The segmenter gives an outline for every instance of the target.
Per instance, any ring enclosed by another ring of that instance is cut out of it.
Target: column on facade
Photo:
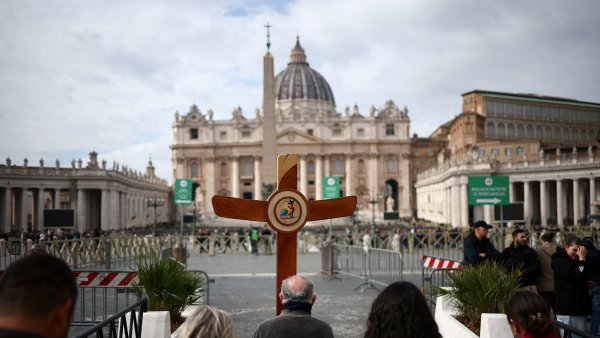
[[[401,217],[413,217],[413,212],[412,207],[410,199],[412,188],[410,170],[410,159],[408,154],[400,154],[400,166],[401,170],[400,174],[401,186],[401,191],[398,192],[401,193],[400,200],[398,204]]]
[[[352,165],[352,155],[348,154],[345,158],[345,196],[348,196],[353,195],[353,189],[352,182],[353,178]]]
[[[523,203],[524,213],[524,220],[526,225],[530,225],[531,223],[532,207],[531,186],[531,182],[529,181],[525,181],[523,182],[524,188],[524,199]]]
[[[516,199],[516,182],[512,181],[510,183],[509,195],[509,199],[510,203],[514,203]]]
[[[18,216],[18,223],[20,228],[23,229],[28,229],[27,218],[27,194],[28,192],[27,188],[21,188],[21,193],[18,200],[17,210]]]
[[[120,225],[119,218],[121,213],[120,202],[120,191],[116,190],[108,190],[109,195],[108,202],[109,203],[108,210],[108,229],[119,229],[119,223]]]
[[[324,176],[329,177],[327,176],[332,176],[331,173],[332,173],[331,168],[331,156],[329,155],[325,155],[324,158]]]
[[[186,177],[185,164],[185,162],[183,158],[177,158],[176,161],[176,177],[181,178]]]
[[[124,192],[120,192],[119,195],[119,207],[120,209],[118,227],[120,229],[125,228],[126,214],[127,210],[126,209],[126,198],[127,194]]]
[[[547,220],[548,218],[548,202],[547,183],[545,180],[541,180],[543,181],[540,181],[540,209],[541,225],[545,228],[548,224]]]
[[[76,223],[77,221],[76,227],[80,233],[84,234],[83,233],[87,231],[87,221],[86,214],[87,216],[86,193],[86,189],[77,189],[77,208],[76,212],[77,218]]]
[[[239,191],[240,193],[239,184],[240,180],[239,171],[239,157],[235,155],[232,159],[232,166],[231,183],[231,187],[232,191],[231,196],[234,197],[239,197]]]
[[[315,199],[317,200],[321,200],[322,198],[322,186],[323,172],[322,170],[323,162],[321,154],[316,156],[315,171],[315,183],[316,187],[315,192]]]
[[[54,209],[59,209],[61,208],[60,201],[60,188],[56,188],[54,191],[53,201],[52,205]]]
[[[10,232],[12,223],[11,218],[12,209],[11,207],[12,203],[12,199],[11,188],[7,187],[2,189],[2,194],[4,195],[0,199],[2,201],[2,205],[0,205],[0,214],[2,218],[0,222],[3,226],[3,228],[0,227],[0,232]]]
[[[378,192],[377,182],[378,180],[377,155],[372,153],[369,157],[369,168],[368,172],[369,184],[369,189],[371,192],[372,197],[376,197]]]
[[[102,229],[112,230],[113,229],[109,221],[110,208],[109,201],[109,196],[110,192],[106,189],[102,189],[101,192],[101,199],[100,220],[100,224]]]
[[[595,200],[596,202],[596,186],[595,177],[591,177],[589,180],[590,192],[589,191],[590,197],[590,214],[597,214],[596,209]]]
[[[573,178],[573,221],[576,225],[578,221],[581,217],[580,202],[580,193],[579,180],[575,178],[574,180]]]
[[[38,190],[37,197],[36,201],[34,202],[35,210],[35,226],[38,230],[42,230],[43,226],[43,212],[45,205],[45,191],[41,186]]]
[[[307,162],[306,155],[299,155],[300,159],[299,167],[300,187],[300,192],[305,196],[307,196],[308,192],[308,188],[307,167]]]
[[[262,177],[260,169],[260,157],[256,156],[258,157],[254,157],[254,199],[258,200],[262,200]]]
[[[452,207],[451,202],[452,200],[451,187],[445,187],[445,192],[446,196],[445,203],[445,223],[448,224],[452,224]]]
[[[451,187],[451,219],[452,219],[451,223],[453,227],[459,227],[461,226],[460,221],[460,193],[458,185],[457,185],[453,183]]]
[[[563,195],[563,184],[562,180],[558,179],[557,179],[556,183],[557,201],[557,222],[558,226],[562,228],[564,225],[563,218],[564,220]]]
[[[212,197],[210,198],[204,198],[204,207],[207,213],[213,213],[212,203],[211,198],[216,194],[216,189],[215,185],[216,181],[215,172],[215,165],[216,161],[214,157],[208,157],[204,163],[206,167],[204,172],[207,174],[203,178],[204,183],[206,188],[206,196]],[[256,158],[255,160],[255,176],[260,177],[260,171],[256,172]],[[257,183],[259,191],[262,184],[258,184]],[[257,180],[260,183],[260,179]]]
[[[487,222],[485,223],[492,224],[494,221],[494,209],[493,205],[483,205],[483,219]]]
[[[465,227],[469,225],[469,207],[468,203],[467,184],[465,183],[460,183],[459,187],[460,191],[460,216],[461,227]]]

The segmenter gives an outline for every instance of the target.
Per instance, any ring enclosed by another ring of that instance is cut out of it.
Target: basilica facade
[[[290,60],[286,67],[277,74],[269,87],[269,69],[265,66],[265,88],[263,110],[257,109],[250,117],[239,107],[234,109],[230,119],[215,120],[211,110],[204,111],[194,104],[186,114],[175,113],[172,150],[173,174],[175,178],[190,178],[194,181],[196,210],[210,217],[213,213],[210,199],[214,194],[251,199],[266,199],[265,182],[268,178],[262,172],[273,172],[271,154],[264,155],[264,140],[273,140],[277,154],[294,153],[299,155],[298,190],[310,200],[323,199],[323,179],[327,177],[340,177],[340,196],[358,195],[358,210],[365,220],[383,220],[384,214],[390,219],[413,217],[415,166],[412,153],[412,143],[418,143],[428,149],[446,143],[434,141],[432,146],[411,137],[408,110],[389,99],[378,107],[372,105],[368,112],[360,112],[357,106],[338,111],[333,91],[324,76],[309,66],[306,54],[298,39],[291,52]],[[434,160],[438,151],[425,151],[420,160]],[[274,115],[268,114],[271,97]],[[271,55],[267,54],[265,59],[268,66]],[[270,131],[268,125],[275,125]]]

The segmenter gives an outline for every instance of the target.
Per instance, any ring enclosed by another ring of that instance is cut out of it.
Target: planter
[[[148,311],[143,314],[142,327],[142,333],[141,338],[168,338],[171,336],[170,319],[170,313],[167,311]],[[126,320],[129,325],[130,319],[130,312],[126,316]]]
[[[436,302],[435,319],[441,335],[445,338],[511,338],[513,337],[505,314],[489,313],[485,313],[481,315],[481,321],[480,336],[478,336],[460,322],[454,317],[457,313],[456,309],[452,304],[451,299],[446,295],[438,297]]]

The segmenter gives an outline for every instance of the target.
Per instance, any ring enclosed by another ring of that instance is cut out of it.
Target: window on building
[[[504,154],[507,156],[511,156],[512,154],[512,147],[505,147],[504,150]]]
[[[342,173],[342,164],[340,159],[335,159],[333,163],[333,173],[338,175]]]
[[[396,161],[393,159],[388,159],[386,165],[386,170],[387,174],[392,174],[396,172]]]
[[[499,150],[496,148],[492,148],[490,152],[493,157],[497,157],[499,154]]]
[[[227,163],[223,162],[222,162],[220,166],[220,171],[221,177],[227,177],[228,175],[227,167]]]
[[[199,137],[199,129],[197,128],[190,128],[190,139],[193,140],[197,140]]]
[[[198,177],[199,175],[198,164],[197,162],[193,162],[191,165],[191,177]]]
[[[243,130],[242,133],[242,138],[250,138],[252,133],[251,132],[250,130]]]
[[[220,141],[221,140],[226,140],[227,138],[227,132],[225,131],[221,131],[219,134]]]
[[[524,148],[521,146],[517,146],[516,149],[516,154],[519,155],[523,155],[524,153]]]
[[[484,158],[486,155],[486,150],[484,149],[479,149],[479,156],[480,158]]]
[[[530,154],[535,154],[539,151],[538,150],[537,144],[531,144],[530,147]]]
[[[313,129],[307,129],[306,132],[307,134],[312,136],[314,132]]]
[[[358,128],[357,131],[357,137],[362,138],[365,136],[365,132],[364,128]]]
[[[391,136],[395,135],[395,128],[394,124],[386,124],[385,129],[386,127],[386,134],[387,136]]]
[[[242,176],[247,176],[245,177],[252,176],[252,164],[249,162],[251,161],[245,161],[243,162],[242,171]]]
[[[313,161],[309,161],[307,167],[307,171],[308,175],[315,175],[315,162]]]
[[[341,128],[336,128],[332,129],[332,136],[335,137],[340,137],[342,132],[341,133]]]

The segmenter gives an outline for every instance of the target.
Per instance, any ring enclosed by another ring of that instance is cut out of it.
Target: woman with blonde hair
[[[186,320],[181,338],[239,338],[238,333],[230,317],[223,311],[208,305],[202,305]]]

